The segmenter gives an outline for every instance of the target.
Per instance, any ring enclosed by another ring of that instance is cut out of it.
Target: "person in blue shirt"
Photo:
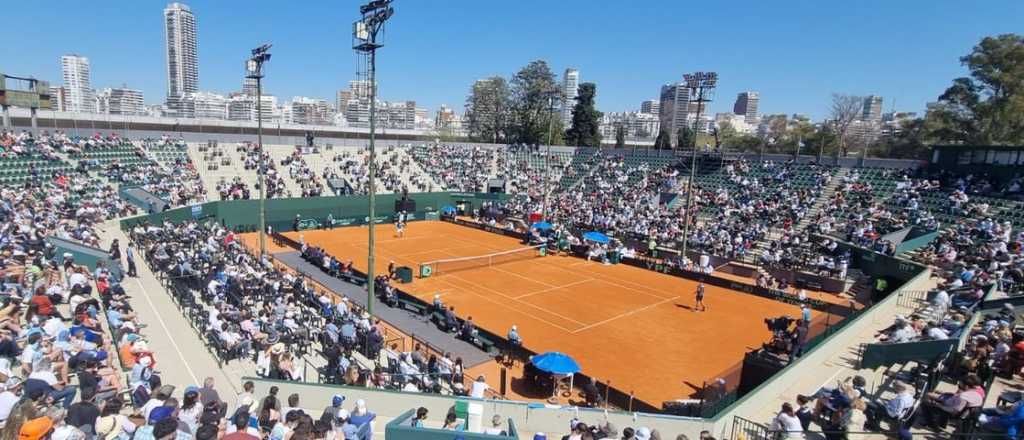
[[[416,412],[415,416],[412,418],[410,423],[412,427],[416,428],[420,428],[425,427],[424,422],[428,414],[428,410],[423,407],[419,407]]]
[[[994,410],[984,410],[983,413],[987,419],[982,426],[986,431],[1005,432],[1008,438],[1013,439],[1017,439],[1022,427],[1024,423],[1024,400],[1015,403],[1008,414],[1002,414]]]

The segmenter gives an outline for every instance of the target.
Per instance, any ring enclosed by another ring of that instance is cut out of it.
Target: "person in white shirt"
[[[773,420],[771,426],[772,430],[785,432],[785,438],[802,438],[803,429],[799,419],[796,414],[792,405],[787,402],[782,405],[782,409],[779,413]]]
[[[480,375],[472,385],[469,395],[474,398],[484,398],[485,392],[490,389],[488,384],[487,384],[483,375]]]
[[[21,399],[21,388],[22,383],[20,378],[16,377],[12,377],[5,383],[0,385],[0,389],[4,390],[0,394],[0,426],[6,421],[9,416],[11,411],[16,403]]]

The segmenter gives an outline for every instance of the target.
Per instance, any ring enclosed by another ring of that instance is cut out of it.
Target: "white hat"
[[[152,358],[148,356],[145,356],[139,359],[139,363],[145,367],[151,366],[152,362]]]
[[[651,435],[650,429],[646,427],[638,427],[636,430],[634,435],[637,440],[649,440]]]
[[[349,418],[350,414],[348,410],[347,410],[343,408],[337,411],[336,417],[339,419],[345,419]]]
[[[517,326],[513,324],[511,327],[511,329],[515,331],[516,329],[517,331]]]
[[[362,414],[366,413],[367,410],[365,401],[362,399],[358,399],[356,403],[356,409],[358,413]]]

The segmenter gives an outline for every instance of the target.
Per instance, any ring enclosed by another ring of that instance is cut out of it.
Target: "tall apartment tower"
[[[668,132],[673,144],[676,142],[677,134],[680,127],[692,127],[691,113],[693,113],[692,117],[696,117],[695,105],[690,102],[690,90],[685,83],[677,83],[662,86],[660,96],[659,120],[660,124],[660,130]]]
[[[93,113],[97,112],[95,92],[91,87],[89,58],[73,54],[61,56],[63,84],[66,111]]]
[[[580,77],[578,69],[568,68],[564,74],[562,92],[563,98],[561,115],[564,129],[570,128],[572,117],[572,110],[575,105],[575,100],[578,94],[578,90]]]
[[[734,114],[744,116],[747,123],[751,123],[758,118],[759,92],[747,91],[738,94],[734,105],[733,112]]]
[[[883,99],[881,96],[873,95],[868,95],[864,100],[862,114],[862,119],[866,121],[875,122],[880,122],[882,118],[882,111]]]
[[[183,102],[190,98],[198,89],[198,70],[197,29],[195,16],[187,5],[180,3],[171,3],[164,10],[165,37],[167,77],[167,108],[173,113],[182,117],[192,117],[193,110]]]
[[[643,113],[657,115],[659,114],[660,104],[659,100],[648,100],[641,103],[640,112]]]

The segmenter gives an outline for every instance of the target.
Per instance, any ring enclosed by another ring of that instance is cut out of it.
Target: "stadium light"
[[[689,90],[689,101],[697,103],[697,110],[693,126],[693,141],[691,154],[690,177],[688,182],[686,208],[684,220],[684,229],[682,251],[682,256],[687,259],[687,252],[692,212],[692,206],[696,168],[697,135],[704,103],[711,101],[710,95],[717,84],[718,76],[716,72],[695,72],[691,74],[684,74],[684,80]]]
[[[265,203],[266,191],[265,164],[263,158],[262,129],[262,115],[261,82],[263,75],[262,70],[263,64],[269,61],[271,57],[269,50],[272,44],[268,43],[251,50],[251,57],[245,62],[246,78],[255,80],[257,93],[256,100],[258,126],[257,131],[257,149],[260,158],[258,163],[259,191],[259,225],[260,229],[259,236],[260,254],[261,258],[266,255],[266,218]]]
[[[383,28],[384,23],[393,15],[394,11],[390,5],[392,0],[374,0],[360,7],[361,18],[353,23],[353,50],[368,57],[369,105],[369,126],[368,147],[369,151],[368,170],[368,215],[369,224],[367,274],[367,313],[372,314],[375,288],[374,284],[375,248],[375,178],[376,174],[375,147],[376,107],[376,91],[375,72],[376,50],[383,46],[378,41],[378,34]]]

